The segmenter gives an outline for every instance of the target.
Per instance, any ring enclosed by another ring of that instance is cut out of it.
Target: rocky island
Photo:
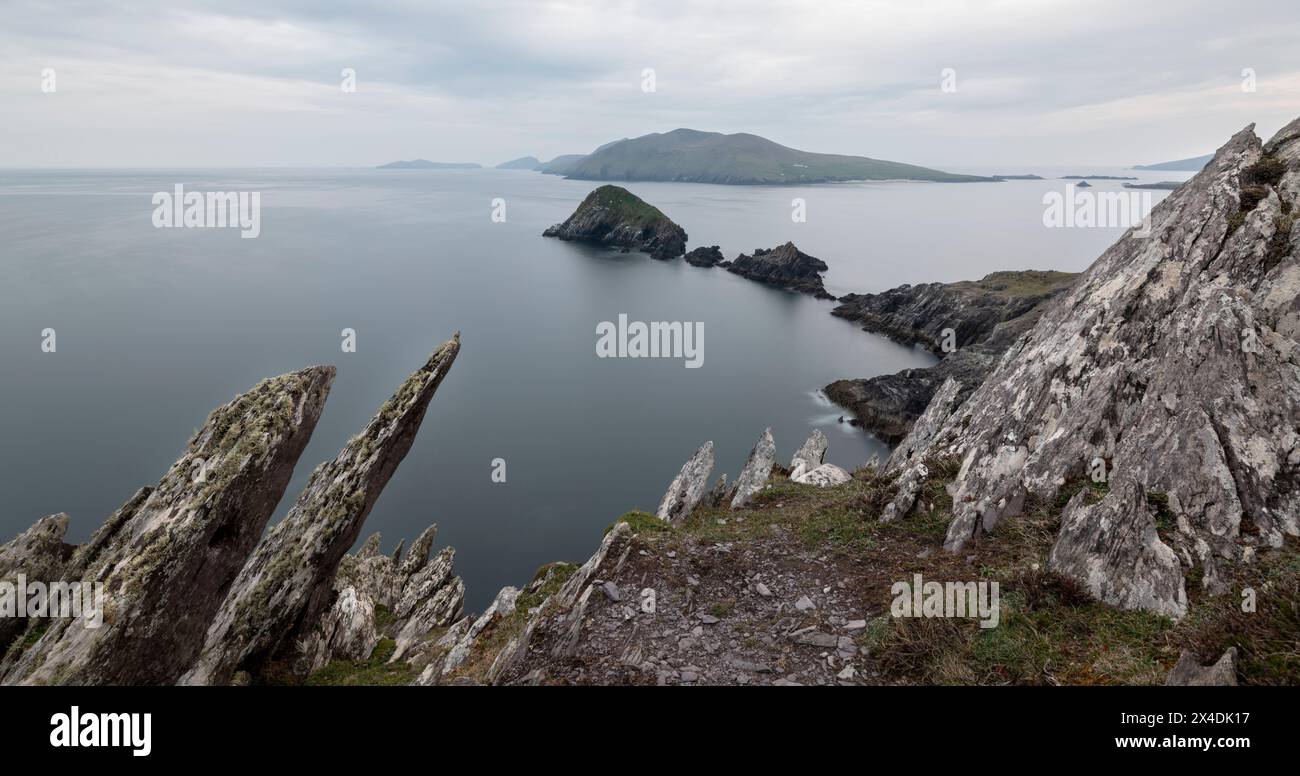
[[[756,135],[744,133],[726,134],[680,128],[666,133],[655,133],[608,143],[589,155],[559,164],[554,162],[543,170],[582,180],[620,181],[669,181],[734,185],[785,185],[870,180],[903,180],[949,182],[993,182],[996,178],[950,173],[910,164],[848,155],[813,153],[790,148]]]
[[[823,261],[800,251],[791,241],[771,249],[756,249],[752,255],[742,254],[725,267],[728,271],[765,284],[812,295],[820,299],[834,299],[833,295],[825,290],[821,273],[828,269],[828,265]]]
[[[614,185],[606,185],[593,190],[564,222],[548,228],[542,235],[566,240],[587,242],[625,249],[643,251],[658,259],[673,259],[685,253],[687,233],[662,212],[625,189]]]

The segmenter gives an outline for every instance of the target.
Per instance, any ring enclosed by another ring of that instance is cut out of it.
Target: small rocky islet
[[[670,482],[655,514],[631,511],[616,520],[585,564],[549,563],[524,585],[504,587],[483,614],[467,615],[451,548],[434,553],[435,528],[386,555],[376,534],[351,554],[372,505],[412,444],[430,401],[460,352],[459,336],[439,346],[333,460],[319,466],[286,519],[264,530],[325,405],[335,370],[320,365],[265,381],[212,413],[157,485],[140,489],[80,547],[64,543],[67,515],[50,515],[0,549],[0,582],[33,568],[52,579],[104,583],[112,599],[102,628],[91,630],[69,621],[28,619],[1,632],[0,684],[885,684],[918,683],[1295,684],[1300,678],[1293,642],[1300,595],[1300,377],[1293,360],[1300,349],[1300,236],[1292,209],[1300,195],[1299,119],[1264,143],[1247,127],[1152,212],[1152,237],[1123,236],[1079,277],[1001,272],[968,284],[929,284],[843,299],[837,313],[897,339],[934,349],[935,334],[951,328],[962,350],[986,347],[1001,353],[976,386],[947,375],[890,456],[851,472],[824,463],[827,440],[816,431],[783,464],[769,429],[760,435],[733,486],[722,475],[711,488],[713,444],[705,441]],[[892,585],[920,574],[932,579],[997,581],[1003,587],[999,625],[990,632],[971,619],[891,616]],[[1255,591],[1257,608],[1243,616],[1238,592]]]

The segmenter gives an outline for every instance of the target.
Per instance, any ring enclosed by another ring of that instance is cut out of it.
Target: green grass
[[[408,685],[416,678],[417,672],[411,665],[401,661],[391,664],[386,663],[396,649],[396,642],[391,639],[382,639],[372,652],[370,659],[363,661],[334,660],[308,677],[305,684],[313,686],[375,686]]]
[[[666,522],[651,514],[637,510],[633,510],[624,514],[605,529],[604,534],[608,534],[616,526],[621,523],[626,523],[630,526],[634,533],[645,534],[661,533],[671,531],[671,526]]]

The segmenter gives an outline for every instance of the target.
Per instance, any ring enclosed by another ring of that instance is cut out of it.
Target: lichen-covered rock
[[[656,512],[657,518],[672,523],[679,522],[687,517],[704,496],[708,481],[714,465],[714,456],[713,441],[708,441],[686,462],[667,490]]]
[[[1087,504],[1087,488],[1074,496],[1063,511],[1060,530],[1049,557],[1049,569],[1079,581],[1097,600],[1125,608],[1139,608],[1157,612],[1178,619],[1186,614],[1187,601],[1178,557],[1158,536],[1154,517],[1148,508],[1146,494],[1140,484],[1130,479],[1112,490],[1111,495],[1095,504]]]
[[[802,446],[792,456],[790,466],[792,470],[796,468],[802,463],[806,470],[811,470],[823,464],[828,445],[827,439],[821,429],[815,429]]]
[[[197,655],[206,630],[227,589],[254,547],[291,477],[294,466],[314,430],[335,373],[333,367],[314,367],[266,381],[214,411],[190,442],[187,450],[154,488],[142,491],[105,523],[94,539],[70,561],[76,579],[86,587],[101,582],[107,597],[104,622],[98,629],[65,619],[53,621],[41,639],[4,668],[4,683],[49,684],[158,684],[174,682]]]
[[[1202,667],[1194,654],[1185,650],[1181,653],[1179,659],[1167,678],[1165,686],[1237,686],[1236,668],[1237,656],[1237,647],[1230,647],[1218,661],[1209,666]]]
[[[60,513],[42,518],[10,542],[0,547],[0,581],[17,586],[19,574],[29,582],[41,582],[47,584],[62,581],[64,568],[72,554],[73,546],[65,543],[64,538],[69,522],[69,515]],[[13,640],[21,634],[27,626],[29,618],[14,616],[0,617],[0,656]]]
[[[1011,347],[982,386],[950,414],[924,450],[913,444],[912,467],[931,455],[959,457],[963,462],[952,489],[954,514],[944,546],[953,551],[1021,511],[1029,496],[1050,503],[1066,483],[1102,471],[1112,483],[1133,481],[1162,504],[1176,530],[1157,540],[1184,560],[1205,567],[1205,584],[1213,586],[1215,564],[1235,562],[1254,547],[1281,545],[1284,536],[1300,534],[1300,373],[1294,363],[1300,348],[1300,279],[1294,209],[1300,194],[1300,123],[1297,119],[1265,146],[1249,127],[1233,137],[1203,170],[1154,208],[1148,230],[1129,230],[1073,286],[1050,303],[1037,324]],[[1169,613],[1181,607],[1166,554],[1146,538],[1152,517],[1125,485],[1111,488],[1098,505],[1078,506],[1064,527],[1080,538],[1067,540],[1078,550],[1095,535],[1091,561],[1064,564],[1087,583],[1093,573],[1112,577],[1092,589],[1147,591],[1115,594],[1126,603]]]
[[[354,437],[333,461],[320,465],[286,517],[263,538],[231,586],[208,630],[201,655],[184,677],[186,684],[226,684],[236,670],[248,670],[255,675],[260,664],[292,649],[293,638],[309,633],[334,598],[332,582],[341,559],[356,540],[378,496],[410,448],[434,394],[459,353],[460,343],[458,335],[438,348],[426,363],[402,384],[361,433]]]
[[[488,673],[488,680],[494,684],[506,683],[519,678],[515,675],[532,649],[544,649],[555,655],[571,649],[582,629],[585,603],[590,600],[595,581],[602,578],[615,578],[622,567],[631,549],[631,540],[634,533],[629,523],[619,522],[607,533],[598,549],[543,605],[530,619],[523,632],[511,639],[496,657]]]
[[[853,478],[846,470],[833,464],[823,464],[807,471],[801,463],[791,475],[790,479],[795,482],[824,488],[837,486],[848,482]]]
[[[752,255],[741,254],[727,267],[728,271],[762,283],[812,295],[824,299],[834,299],[833,295],[825,290],[821,274],[829,269],[824,261],[800,251],[791,241],[772,249],[756,249]]]
[[[502,619],[513,615],[520,592],[517,588],[508,586],[500,590],[490,606],[483,612],[457,641],[449,652],[443,664],[442,674],[449,674],[461,665],[469,655],[477,639],[489,632],[490,628]]]
[[[643,251],[658,259],[672,259],[684,254],[687,237],[686,232],[659,210],[623,188],[612,185],[604,185],[592,191],[568,219],[545,230],[544,236]]]
[[[776,451],[771,429],[767,428],[760,437],[750,454],[736,482],[735,493],[730,504],[731,509],[740,508],[750,501],[767,483],[776,460]]]

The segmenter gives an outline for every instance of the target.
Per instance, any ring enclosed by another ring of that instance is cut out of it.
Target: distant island
[[[534,156],[526,156],[496,165],[495,169],[510,170],[539,170],[544,164]]]
[[[1206,155],[1184,159],[1149,165],[1136,165],[1131,169],[1138,170],[1163,171],[1199,171],[1213,158],[1213,154]]]
[[[1071,175],[1067,176],[1062,176],[1061,180],[1086,180],[1090,179],[1097,180],[1137,180],[1137,176],[1119,176],[1097,175]]]
[[[1001,180],[1043,180],[1043,177],[1033,174],[1018,174],[1014,175],[996,175],[991,177]]]
[[[377,169],[481,169],[481,165],[474,163],[450,163],[434,162],[422,159],[406,161],[397,161],[378,166]]]
[[[558,156],[548,162],[543,163],[539,171],[545,174],[560,175],[567,175],[574,167],[578,163],[585,159],[589,155],[583,154],[568,154]]]
[[[846,181],[879,180],[909,180],[947,182],[991,182],[997,178],[954,174],[909,164],[848,155],[811,153],[790,148],[758,136],[746,133],[726,134],[688,129],[678,129],[665,133],[656,133],[608,144],[589,155],[571,161],[566,157],[560,157],[548,164],[542,171],[575,179],[603,181],[667,181],[740,185],[765,184],[804,184]]]

